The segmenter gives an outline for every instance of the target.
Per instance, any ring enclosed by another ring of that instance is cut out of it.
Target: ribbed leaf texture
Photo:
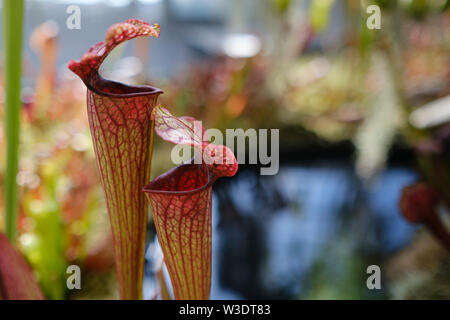
[[[212,236],[211,231],[212,185],[217,178],[224,176],[232,176],[236,173],[238,165],[233,153],[227,147],[210,144],[203,139],[204,127],[194,131],[195,119],[186,117],[180,118],[173,117],[168,111],[161,107],[156,107],[154,111],[155,123],[155,131],[164,139],[171,142],[191,145],[203,154],[208,161],[200,164],[184,164],[174,168],[155,179],[144,188],[151,206],[159,241],[163,251],[165,261],[171,278],[175,299],[208,299],[210,294],[211,272],[211,244]]]
[[[8,239],[4,234],[0,233],[0,300],[40,300],[44,299],[44,296],[36,281],[31,269],[20,254],[11,244]]]
[[[83,80],[87,87],[87,104],[89,121],[98,167],[101,175],[113,236],[116,268],[121,299],[142,299],[142,289],[147,211],[145,200],[141,190],[150,177],[151,155],[153,143],[153,127],[152,112],[161,90],[148,86],[131,86],[104,79],[99,75],[98,70],[102,62],[115,46],[123,42],[139,36],[159,36],[159,27],[150,25],[140,20],[131,19],[111,26],[107,32],[105,41],[97,44],[88,51],[79,62],[71,61],[68,67]]]

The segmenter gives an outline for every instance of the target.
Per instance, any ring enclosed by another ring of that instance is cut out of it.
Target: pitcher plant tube
[[[141,191],[150,178],[151,156],[153,144],[153,130],[152,111],[162,90],[149,86],[132,86],[105,79],[99,74],[99,67],[111,51],[118,45],[135,37],[146,36],[159,37],[159,27],[136,19],[132,19],[113,25],[108,30],[104,41],[95,45],[78,61],[70,61],[68,67],[81,78],[87,87],[87,105],[89,121],[97,163],[100,173],[112,230],[114,247],[116,271],[121,299],[142,299],[142,286],[144,266],[144,253],[147,216],[147,208],[145,197]]]
[[[180,165],[172,169],[153,180],[143,189],[149,200],[159,240],[172,283],[175,299],[208,299],[210,294],[211,272],[211,257],[212,225],[211,220],[212,198],[212,186],[216,179],[225,176],[233,176],[239,167],[232,151],[225,146],[211,144],[204,139],[205,131],[202,126],[199,131],[194,129],[197,124],[193,118],[187,117],[176,118],[159,105],[154,111],[155,131],[163,139],[176,144],[190,145],[196,149],[202,160]]]

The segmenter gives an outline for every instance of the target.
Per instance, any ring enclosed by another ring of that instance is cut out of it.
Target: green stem
[[[22,30],[23,14],[23,0],[3,0],[3,43],[4,61],[3,61],[5,85],[5,130],[7,145],[6,151],[7,157],[5,179],[5,215],[6,233],[12,243],[15,243],[18,202],[16,177],[18,170],[18,161],[20,113],[21,106],[20,97],[21,61]]]

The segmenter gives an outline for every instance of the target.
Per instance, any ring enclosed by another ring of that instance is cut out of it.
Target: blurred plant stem
[[[23,13],[23,0],[3,0],[3,37],[4,59],[3,63],[5,84],[5,132],[7,144],[7,158],[5,178],[5,216],[6,234],[14,245],[16,237],[16,226],[18,206],[17,186],[16,179],[18,168],[18,160],[20,124],[20,111],[21,107],[20,96],[21,60],[22,31]]]

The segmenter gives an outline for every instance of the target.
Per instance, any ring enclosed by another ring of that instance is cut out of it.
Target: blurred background
[[[403,188],[422,180],[441,194],[437,210],[444,225],[449,223],[450,182],[450,13],[448,0],[359,1],[303,0],[27,0],[25,9],[20,167],[17,181],[20,187],[19,247],[35,270],[46,297],[53,299],[117,299],[110,231],[92,147],[86,113],[84,84],[66,68],[69,60],[78,59],[94,44],[101,41],[110,25],[133,17],[161,25],[160,39],[137,38],[115,49],[102,66],[101,72],[105,77],[131,84],[150,84],[165,90],[159,101],[175,115],[190,115],[202,120],[206,128],[280,128],[280,170],[276,176],[260,176],[259,165],[241,164],[236,178],[219,180],[215,186],[213,200],[213,268],[212,299],[450,299],[450,256],[438,239],[423,226],[410,224],[401,214],[399,204]],[[148,299],[160,297],[161,257],[155,237],[155,230],[150,220],[143,296]],[[170,160],[171,145],[156,138],[152,169],[153,178],[173,166]],[[82,265],[82,289],[75,292],[66,290],[66,267],[71,264]],[[374,264],[381,267],[382,290],[368,290],[366,268]],[[381,9],[381,30],[368,30],[366,7],[376,3]],[[81,8],[81,29],[68,29],[66,8],[73,3]],[[0,120],[0,155],[5,153],[4,122]],[[0,182],[4,176],[5,158],[0,157]],[[0,230],[4,222],[0,214]]]

